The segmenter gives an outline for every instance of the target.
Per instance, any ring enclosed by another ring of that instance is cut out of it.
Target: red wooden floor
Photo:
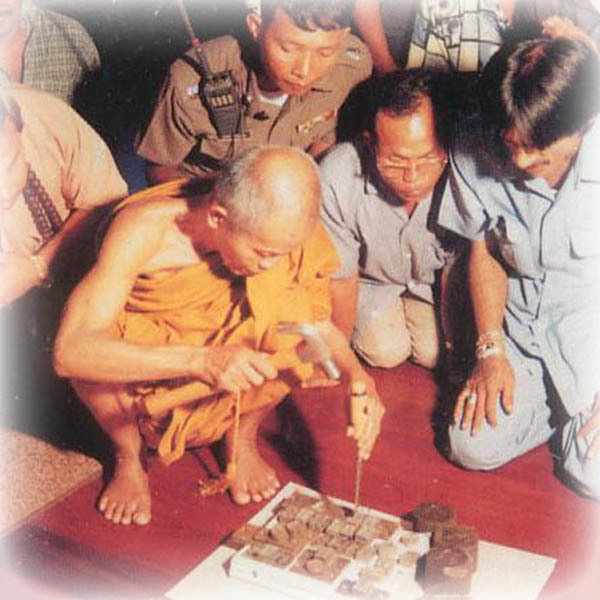
[[[541,447],[492,473],[468,473],[449,464],[435,447],[431,422],[437,392],[432,376],[418,367],[406,365],[396,369],[376,372],[380,392],[387,408],[383,430],[370,462],[364,467],[361,503],[397,515],[426,500],[445,502],[455,506],[460,521],[476,526],[482,539],[557,557],[557,566],[542,594],[543,600],[598,600],[600,596],[600,505],[581,498],[566,488],[554,477],[549,447]],[[169,469],[154,461],[149,469],[153,498],[153,521],[144,528],[115,526],[106,522],[92,507],[101,489],[101,481],[93,482],[36,517],[9,536],[4,545],[3,587],[14,592],[6,598],[159,598],[201,560],[211,553],[220,540],[255,513],[257,506],[237,507],[226,497],[201,498],[195,494],[197,477],[216,467],[208,449],[188,454]],[[294,403],[288,402],[265,424],[261,441],[263,455],[275,465],[283,482],[291,479],[344,499],[352,498],[354,447],[344,436],[345,414],[341,389],[297,392]]]

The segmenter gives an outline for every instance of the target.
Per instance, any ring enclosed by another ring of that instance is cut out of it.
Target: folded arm
[[[36,253],[37,259],[33,259],[31,255],[8,252],[0,252],[0,280],[2,284],[0,288],[0,306],[3,306],[15,300],[43,282],[48,270],[61,246],[72,237],[76,236],[81,229],[83,223],[89,214],[89,210],[79,209],[71,214],[57,234]],[[35,260],[39,261],[37,266]]]

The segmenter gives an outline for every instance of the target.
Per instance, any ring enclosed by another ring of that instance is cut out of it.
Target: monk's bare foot
[[[104,514],[105,518],[116,524],[128,525],[132,524],[143,525],[149,523],[151,516],[151,501],[147,475],[138,457],[128,457],[118,456],[113,478],[101,495],[98,504],[99,511]]]
[[[240,439],[237,464],[236,475],[230,489],[231,496],[237,504],[246,504],[251,501],[260,502],[273,496],[276,492],[280,485],[275,472],[262,458],[253,442],[244,442]]]

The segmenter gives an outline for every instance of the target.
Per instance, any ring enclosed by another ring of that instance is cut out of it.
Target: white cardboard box
[[[351,597],[336,592],[340,581],[356,572],[357,567],[353,560],[335,582],[327,584],[302,575],[255,561],[244,556],[244,550],[237,551],[225,546],[219,546],[210,556],[196,567],[165,595],[172,600],[220,599],[225,598],[235,600],[283,600],[293,598],[300,600],[347,600]],[[535,600],[553,570],[556,559],[495,544],[479,541],[479,566],[472,579],[471,593],[469,597],[473,600]],[[414,572],[402,570],[384,584],[384,588],[392,592],[392,597],[407,600],[417,600],[424,595],[424,591],[414,578]],[[262,526],[271,519],[274,509],[285,498],[297,491],[303,494],[319,497],[319,493],[294,483],[289,483],[248,522],[253,525]],[[365,514],[398,521],[398,517],[362,507],[358,511]],[[348,502],[332,499],[338,505],[351,506]],[[428,549],[426,544],[418,553],[423,553]]]

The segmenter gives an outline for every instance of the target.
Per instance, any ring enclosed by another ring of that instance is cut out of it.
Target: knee
[[[600,427],[585,436],[580,435],[582,428],[589,423],[590,412],[580,413],[571,419],[565,426],[562,433],[562,456],[558,470],[558,474],[563,482],[580,494],[600,501],[600,453],[596,453],[594,457],[588,455],[596,436],[600,434]]]
[[[386,368],[392,368],[402,363],[408,359],[411,353],[410,341],[394,338],[388,331],[388,335],[373,336],[357,335],[353,340],[353,346],[355,350],[367,364],[373,367]]]
[[[415,363],[428,369],[433,369],[437,366],[439,358],[439,345],[437,339],[431,339],[414,347],[413,349],[412,356]]]
[[[455,426],[451,426],[449,430],[450,452],[449,458],[453,462],[466,469],[473,470],[492,470],[498,468],[510,460],[500,449],[503,446],[496,440],[487,435],[485,429],[475,436],[471,435],[469,430],[462,430]]]
[[[570,468],[569,463],[563,466],[566,477],[566,483],[574,490],[578,493],[584,496],[595,500],[600,501],[600,461],[596,460],[577,468]]]
[[[596,500],[600,500],[600,455],[587,459],[583,452],[567,451],[563,457],[561,467],[558,472],[559,476],[563,481],[566,484],[579,494]]]

